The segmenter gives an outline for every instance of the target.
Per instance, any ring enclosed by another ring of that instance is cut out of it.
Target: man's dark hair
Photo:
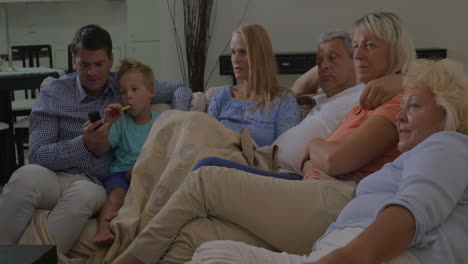
[[[112,42],[111,37],[108,31],[104,29],[97,25],[92,24],[81,27],[77,30],[72,41],[70,45],[70,49],[74,57],[78,53],[79,49],[96,50],[105,49],[108,56],[111,57],[112,55]]]

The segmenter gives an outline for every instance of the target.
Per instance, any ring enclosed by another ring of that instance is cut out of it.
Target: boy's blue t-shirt
[[[131,116],[126,113],[118,120],[113,123],[108,135],[108,140],[114,151],[114,159],[111,168],[111,172],[126,171],[133,167],[137,159],[141,149],[150,131],[155,120],[159,117],[159,113],[153,112],[151,121],[144,125],[139,125],[134,122]]]

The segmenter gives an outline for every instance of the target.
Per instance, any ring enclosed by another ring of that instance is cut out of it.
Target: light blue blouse
[[[247,128],[255,142],[260,146],[271,145],[276,138],[284,132],[298,124],[301,120],[301,113],[295,97],[292,93],[286,93],[276,99],[273,103],[270,112],[265,114],[263,111],[257,110],[253,112],[247,112],[250,108],[254,106],[256,102],[250,102],[238,100],[232,97],[229,85],[218,90],[211,100],[208,109],[208,113],[216,118],[226,127],[238,132],[243,128]]]
[[[409,249],[423,264],[458,263],[466,263],[468,256],[466,245],[468,238],[468,227],[466,223],[468,218],[468,136],[453,132],[440,132],[431,136],[409,151],[401,155],[394,162],[386,164],[381,170],[367,177],[360,182],[356,190],[356,197],[341,212],[336,222],[329,227],[326,234],[336,229],[347,227],[359,227],[366,228],[384,208],[394,204],[407,208],[413,215],[416,223],[416,231]]]

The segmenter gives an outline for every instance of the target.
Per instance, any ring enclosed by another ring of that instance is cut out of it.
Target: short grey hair
[[[332,31],[328,32],[325,32],[321,33],[317,49],[323,44],[330,41],[335,39],[339,39],[342,40],[351,58],[353,57],[354,50],[353,49],[352,44],[352,40],[351,36],[348,32],[342,31]]]

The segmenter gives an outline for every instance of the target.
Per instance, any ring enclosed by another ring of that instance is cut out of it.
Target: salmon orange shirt
[[[327,139],[327,141],[338,141],[350,134],[370,117],[376,115],[383,117],[392,122],[396,127],[396,117],[400,109],[400,103],[403,96],[403,91],[382,105],[373,110],[365,111],[359,106],[355,106],[345,117],[340,125]],[[397,144],[394,145],[377,158],[369,162],[357,170],[347,174],[334,176],[336,179],[359,181],[370,174],[382,169],[383,165],[394,160],[400,154],[397,148]]]

